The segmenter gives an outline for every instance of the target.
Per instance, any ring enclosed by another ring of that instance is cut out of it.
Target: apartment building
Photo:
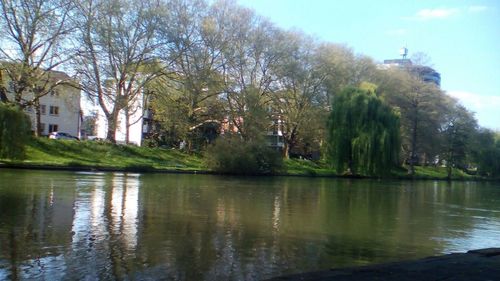
[[[68,86],[64,86],[40,98],[41,127],[42,131],[42,135],[47,135],[53,132],[64,132],[80,138],[81,118],[82,118],[80,104],[80,90]],[[35,115],[34,110],[28,108],[28,112],[32,120],[32,124],[34,124]]]
[[[45,136],[53,132],[64,132],[80,138],[81,118],[82,118],[80,102],[81,94],[81,90],[77,87],[76,84],[67,83],[56,86],[53,90],[39,98],[40,110],[41,135]],[[57,71],[50,71],[50,79],[61,81],[73,81],[66,73]],[[24,111],[30,116],[33,132],[35,129],[36,111],[33,106],[27,106]],[[11,101],[14,95],[13,90],[13,85],[11,81],[7,81],[7,96]],[[25,93],[22,98],[28,101],[32,99],[31,93]]]

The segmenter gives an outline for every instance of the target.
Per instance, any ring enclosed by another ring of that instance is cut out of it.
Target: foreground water
[[[0,279],[91,280],[127,279],[140,280],[258,280],[278,275],[337,267],[385,262],[487,247],[500,247],[500,185],[493,183],[459,182],[346,180],[299,178],[243,178],[197,175],[94,173],[4,170],[0,171]]]

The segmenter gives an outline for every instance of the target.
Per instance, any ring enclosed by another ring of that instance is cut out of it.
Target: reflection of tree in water
[[[112,279],[225,280],[257,280],[286,273],[417,257],[443,251],[466,237],[453,235],[449,232],[458,229],[464,233],[470,233],[476,228],[479,216],[500,219],[500,213],[494,199],[493,189],[464,183],[455,183],[449,186],[445,183],[350,181],[323,179],[307,179],[231,178],[204,176],[111,174],[74,176],[70,173],[30,173],[26,178],[17,173],[9,177],[2,173],[2,182],[9,182],[16,188],[0,187],[0,276],[13,279],[25,278]],[[8,274],[2,273],[2,268],[8,268]],[[448,240],[432,239],[445,236]]]
[[[3,260],[7,258],[9,262],[7,277],[14,280],[37,277],[43,277],[46,273],[53,276],[62,276],[57,271],[58,266],[64,265],[64,261],[61,257],[63,251],[61,247],[69,242],[69,226],[71,222],[71,206],[64,199],[72,196],[71,188],[62,192],[57,192],[56,186],[61,179],[57,176],[52,178],[41,172],[32,172],[10,171],[2,171],[0,191],[0,271],[3,266]],[[57,199],[62,199],[58,204],[54,204]],[[30,175],[25,178],[25,173]]]

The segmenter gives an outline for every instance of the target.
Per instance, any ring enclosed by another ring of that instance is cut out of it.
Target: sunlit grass
[[[332,176],[337,174],[329,167],[329,165],[322,161],[317,162],[303,159],[288,159],[284,161],[286,172],[287,174],[292,175],[318,176]]]
[[[202,156],[197,154],[190,154],[174,149],[140,147],[129,145],[119,145],[103,142],[89,141],[55,140],[43,138],[34,138],[27,147],[26,159],[22,161],[16,160],[5,160],[0,161],[8,164],[66,167],[77,167],[119,169],[141,171],[169,170],[176,171],[207,171],[208,169]],[[302,159],[286,159],[284,163],[284,169],[283,174],[301,176],[338,176],[326,161],[313,161]],[[416,179],[447,179],[447,171],[445,167],[421,166],[416,166]],[[469,175],[459,169],[453,169],[452,179],[477,179],[478,177]],[[391,170],[391,177],[400,178],[409,178],[406,167]]]
[[[116,145],[104,142],[86,141],[58,140],[41,139],[33,139],[27,147],[27,156],[25,160],[14,163],[20,163],[44,165],[65,166],[86,166],[98,168],[139,169],[161,169],[184,170],[201,170],[205,169],[202,158],[198,156],[185,153],[178,150],[120,145]]]

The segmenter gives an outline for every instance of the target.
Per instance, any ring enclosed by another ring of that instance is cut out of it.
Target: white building
[[[77,137],[80,137],[81,120],[81,110],[80,103],[81,91],[77,87],[70,85],[58,85],[49,93],[39,98],[40,110],[41,135],[47,135],[54,131],[64,132]],[[51,71],[51,79],[64,80],[71,81],[71,78],[63,72],[55,71]],[[33,131],[35,130],[35,122],[36,114],[33,107],[27,107],[25,110],[30,117]],[[13,98],[14,93],[10,90],[8,93],[9,100]],[[25,94],[25,99],[31,99],[30,94]],[[10,84],[8,88],[12,88]]]
[[[126,143],[127,127],[128,127],[129,142],[129,143],[141,146],[143,138],[143,133],[147,131],[146,124],[144,124],[144,117],[147,112],[144,108],[145,102],[143,93],[139,92],[129,105],[128,110],[120,110],[118,118],[118,122],[115,134],[115,139],[117,143]],[[96,132],[98,138],[103,139],[107,138],[108,123],[107,119],[102,109],[99,107],[97,111]],[[108,108],[112,108],[111,100],[107,100],[107,104]],[[127,125],[127,114],[128,116],[128,126]]]
[[[67,86],[54,91],[40,98],[41,123],[42,135],[47,135],[53,132],[64,132],[80,138],[81,119],[80,100],[80,90]],[[28,110],[29,114],[32,120],[32,124],[35,124],[34,120],[35,114],[33,110]]]

